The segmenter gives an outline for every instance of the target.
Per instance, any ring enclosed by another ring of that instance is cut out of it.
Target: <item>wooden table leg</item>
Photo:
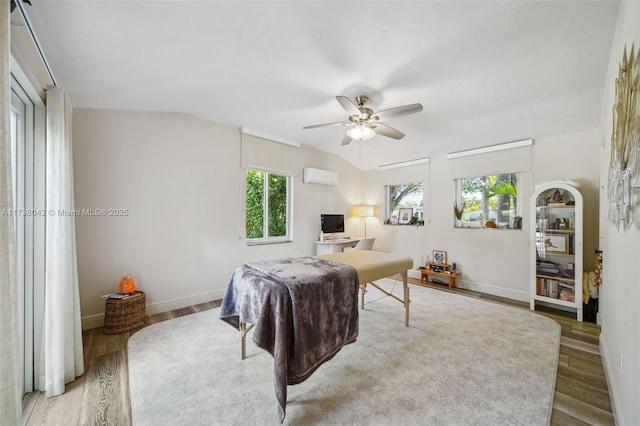
[[[401,274],[403,282],[404,298],[405,316],[405,326],[408,327],[409,325],[409,307],[410,301],[409,294],[408,279],[408,275],[407,271],[405,271],[401,273]]]
[[[239,330],[241,334],[241,359],[244,360],[246,356],[246,323],[241,321],[239,323]]]
[[[253,328],[255,324],[251,324],[247,327],[246,323],[242,321],[239,321],[239,330],[241,334],[241,358],[243,361],[246,357],[246,338],[248,331],[249,331]]]
[[[361,309],[364,309],[364,302],[366,290],[366,287],[367,283],[365,282],[361,284]]]
[[[457,287],[456,282],[456,274],[452,274],[452,275],[448,277],[449,283],[449,289],[451,289],[453,287]]]

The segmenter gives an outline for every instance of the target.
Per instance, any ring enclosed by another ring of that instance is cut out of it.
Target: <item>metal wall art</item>
[[[625,46],[622,62],[619,67],[619,74],[615,82],[616,91],[613,109],[613,124],[608,182],[609,211],[608,216],[609,223],[619,229],[622,221],[625,229],[629,229],[633,221],[633,191],[640,186],[640,119],[637,94],[640,89],[640,49],[636,57],[633,43],[629,57]]]

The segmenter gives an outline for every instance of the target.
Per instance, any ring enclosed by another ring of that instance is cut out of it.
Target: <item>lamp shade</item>
[[[353,128],[347,131],[347,135],[353,139],[362,141],[363,140],[367,140],[373,138],[376,134],[373,129],[367,126],[359,124]]]
[[[357,216],[362,217],[370,217],[374,216],[374,208],[371,206],[357,206],[356,211]]]

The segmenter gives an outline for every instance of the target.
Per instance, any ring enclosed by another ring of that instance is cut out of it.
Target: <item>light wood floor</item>
[[[24,424],[29,425],[107,425],[126,426],[132,424],[127,367],[126,343],[132,332],[106,336],[100,328],[83,331],[85,374],[68,385],[66,393],[58,397],[46,399],[41,391],[25,395],[23,402]],[[536,312],[558,321],[562,328],[562,335],[551,424],[556,425],[614,425],[611,403],[599,349],[600,326],[589,323],[579,323],[563,312],[550,310]],[[146,317],[147,325],[220,306],[220,300]],[[455,293],[517,307],[528,309],[528,303],[510,300],[461,289],[452,289]],[[447,286],[435,284],[419,284],[419,280],[410,279],[410,283],[448,291]]]

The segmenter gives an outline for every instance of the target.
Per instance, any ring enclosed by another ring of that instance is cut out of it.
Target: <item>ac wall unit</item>
[[[338,184],[338,173],[330,171],[320,169],[312,168],[304,168],[303,175],[303,182],[306,184],[317,184],[321,185],[334,186]]]

